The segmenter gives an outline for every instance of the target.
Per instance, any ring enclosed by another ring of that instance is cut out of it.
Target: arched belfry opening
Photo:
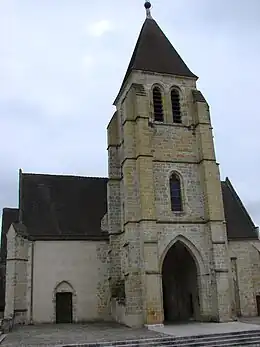
[[[163,302],[164,312],[164,318],[166,323],[187,321],[192,320],[200,320],[199,288],[198,283],[198,272],[197,265],[191,252],[183,242],[177,241],[168,251],[164,259],[162,267]]]

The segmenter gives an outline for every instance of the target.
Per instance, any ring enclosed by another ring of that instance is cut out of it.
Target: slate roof
[[[251,218],[239,197],[231,183],[227,177],[225,181],[221,182],[224,205],[225,218],[227,223],[227,234],[229,240],[258,239],[256,228]]]
[[[103,239],[108,235],[101,231],[101,220],[107,212],[107,178],[95,178],[72,176],[44,175],[40,174],[22,174],[20,183],[21,187],[20,199],[21,213],[21,218],[20,222],[24,224],[30,237],[37,239]]]
[[[119,96],[124,85],[131,71],[138,70],[149,72],[161,73],[174,75],[193,78],[197,78],[197,76],[192,73],[161,29],[154,19],[147,18],[143,25],[138,39],[125,76],[119,93],[117,97]]]

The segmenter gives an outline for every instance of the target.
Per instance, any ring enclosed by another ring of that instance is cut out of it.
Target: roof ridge
[[[54,174],[36,173],[28,173],[22,172],[22,176],[41,176],[54,177],[71,178],[75,178],[92,179],[108,179],[108,177],[96,176],[85,176],[77,175],[59,174]]]
[[[3,207],[2,211],[17,211],[18,209],[18,207]]]

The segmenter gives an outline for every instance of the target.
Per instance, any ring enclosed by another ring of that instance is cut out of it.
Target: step
[[[181,346],[190,347],[198,347],[202,346],[213,347],[220,347],[218,346],[224,347],[247,346],[256,347],[260,347],[260,339],[256,340],[258,341],[240,341],[232,342],[228,341],[222,344],[216,343],[212,344],[208,342],[207,343],[202,345],[198,342],[194,345],[190,344],[185,345],[181,345],[173,341],[167,346],[172,347],[177,347]],[[138,343],[134,344],[118,344],[109,342],[107,343],[103,343],[103,347],[124,347],[122,346],[129,347],[137,347],[141,346]],[[75,345],[73,346],[82,347],[96,347],[100,346],[98,342],[94,344],[89,344]],[[166,345],[164,344],[160,344],[158,341],[157,347],[163,347]],[[69,347],[74,345],[72,345],[66,345],[68,344],[60,346],[58,347]],[[147,346],[151,346],[148,343]]]
[[[131,344],[133,343],[127,344],[117,344],[113,346],[119,347],[130,346],[128,347],[149,346],[160,347],[164,346],[175,347],[182,347],[180,346],[187,347],[198,347],[202,346],[213,347],[217,347],[222,346],[220,347],[229,346],[245,346],[254,344],[260,346],[260,337],[256,337],[258,338],[251,338],[253,339],[248,338],[244,339],[236,339],[234,338],[230,340],[229,339],[225,339],[217,341],[210,341],[210,339],[207,341],[202,341],[204,342],[199,341],[188,343],[184,342],[180,344],[179,342],[173,340],[173,341],[166,343],[168,344],[158,342],[155,344],[151,344],[141,345],[137,343]]]
[[[140,339],[119,341],[96,342],[81,344],[76,347],[109,347],[113,346],[120,347],[139,347],[152,346],[157,347],[170,346],[196,347],[205,346],[209,347],[230,346],[253,346],[255,343],[255,346],[260,346],[260,330],[250,330],[230,332],[222,333],[208,334],[188,336],[171,336],[167,335],[159,337],[153,338]],[[71,347],[74,345],[64,345],[62,347]]]
[[[210,338],[203,340],[199,340],[190,342],[184,341],[180,343],[180,342],[176,341],[172,342],[172,345],[169,344],[168,346],[198,347],[203,346],[209,346],[213,347],[224,346],[236,346],[240,345],[243,346],[249,344],[247,343],[253,344],[251,343],[259,344],[260,342],[260,336],[250,337],[251,336],[247,336],[243,337],[238,337],[226,338],[216,339],[212,341]]]
[[[258,332],[257,334],[251,333],[247,333],[245,334],[240,334],[234,335],[228,334],[224,334],[220,336],[211,336],[211,335],[200,337],[188,337],[185,339],[181,339],[175,338],[174,341],[175,345],[176,343],[180,346],[185,346],[189,345],[191,346],[204,345],[208,345],[209,343],[213,344],[215,343],[222,344],[228,341],[232,342],[241,341],[252,341],[252,340],[256,341],[260,340],[260,335]],[[170,345],[171,342],[162,342],[163,345]],[[155,344],[157,343],[150,342],[151,347],[157,345]]]
[[[222,337],[241,336],[247,335],[254,336],[260,335],[260,330],[256,329],[252,329],[254,330],[246,330],[221,333],[204,334],[185,336],[174,336],[170,337],[173,338],[178,341],[190,339],[197,339],[210,338],[212,339]],[[165,337],[161,338],[164,339],[164,338]]]
[[[256,347],[260,347],[260,339],[259,341],[245,342],[238,342],[233,344],[227,343],[222,345],[216,344],[211,344],[207,346],[209,347],[217,347],[221,346],[222,347],[226,347],[247,346]]]

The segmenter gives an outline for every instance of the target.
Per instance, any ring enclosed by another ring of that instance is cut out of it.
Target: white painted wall
[[[55,322],[55,299],[54,291],[58,284],[64,281],[68,282],[73,288],[75,292],[73,306],[74,321],[88,321],[108,318],[109,314],[109,302],[108,269],[107,259],[108,243],[104,242],[82,241],[36,241],[34,245],[33,278],[33,321],[36,323]]]

